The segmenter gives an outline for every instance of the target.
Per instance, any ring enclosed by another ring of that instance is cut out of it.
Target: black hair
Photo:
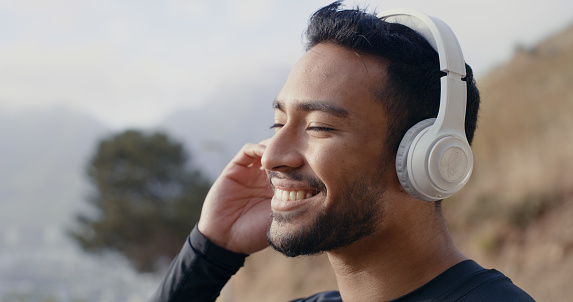
[[[306,33],[306,51],[320,43],[331,43],[348,48],[359,53],[379,57],[382,66],[386,66],[387,75],[376,92],[378,101],[382,103],[387,113],[388,133],[386,139],[389,154],[395,155],[401,140],[407,130],[419,121],[437,116],[440,102],[440,77],[446,74],[440,71],[438,54],[421,35],[404,25],[386,22],[374,13],[369,13],[361,8],[340,10],[341,0],[322,8],[312,15]],[[477,113],[479,108],[480,98],[471,67],[466,64],[466,76],[463,80],[467,82],[467,103],[465,123],[466,137],[471,145],[477,123]]]

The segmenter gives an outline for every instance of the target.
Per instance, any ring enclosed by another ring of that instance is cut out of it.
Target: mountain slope
[[[518,49],[513,59],[478,81],[483,101],[478,130],[473,148],[476,162],[475,171],[469,185],[447,203],[447,214],[456,240],[465,252],[485,265],[502,270],[537,299],[543,301],[567,301],[573,294],[571,286],[573,265],[573,158],[573,26],[529,49]]]

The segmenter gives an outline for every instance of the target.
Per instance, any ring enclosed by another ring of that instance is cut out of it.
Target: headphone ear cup
[[[426,200],[421,194],[419,194],[412,184],[412,179],[408,172],[408,157],[409,151],[413,142],[418,135],[424,131],[427,131],[429,127],[433,125],[436,119],[434,118],[430,118],[419,122],[409,129],[406,133],[402,139],[397,152],[396,159],[396,170],[398,178],[403,188],[411,195],[419,199]]]

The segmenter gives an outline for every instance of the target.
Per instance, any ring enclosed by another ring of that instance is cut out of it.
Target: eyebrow
[[[314,101],[310,102],[300,102],[295,104],[295,108],[300,110],[309,112],[312,111],[318,111],[327,113],[338,117],[345,118],[349,118],[349,112],[345,109],[341,107],[335,106],[327,102],[321,101]],[[284,107],[282,102],[276,99],[272,103],[273,108],[285,112]]]

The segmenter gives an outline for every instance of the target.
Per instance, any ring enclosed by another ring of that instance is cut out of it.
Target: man
[[[200,220],[178,257],[174,260],[164,281],[154,297],[153,301],[213,301],[226,282],[243,264],[245,256],[270,246],[289,257],[326,252],[337,277],[339,292],[324,292],[298,301],[455,301],[533,301],[530,297],[499,272],[482,268],[462,254],[454,245],[441,212],[440,201],[427,202],[412,196],[401,186],[394,164],[400,142],[408,129],[423,119],[436,117],[440,104],[440,72],[438,55],[425,39],[408,27],[387,22],[361,10],[339,10],[340,2],[335,2],[312,15],[307,33],[308,45],[306,54],[296,64],[273,104],[275,110],[274,137],[260,144],[247,144],[223,171],[206,198]],[[467,106],[465,124],[466,139],[471,142],[476,125],[479,96],[470,67],[466,65]]]

